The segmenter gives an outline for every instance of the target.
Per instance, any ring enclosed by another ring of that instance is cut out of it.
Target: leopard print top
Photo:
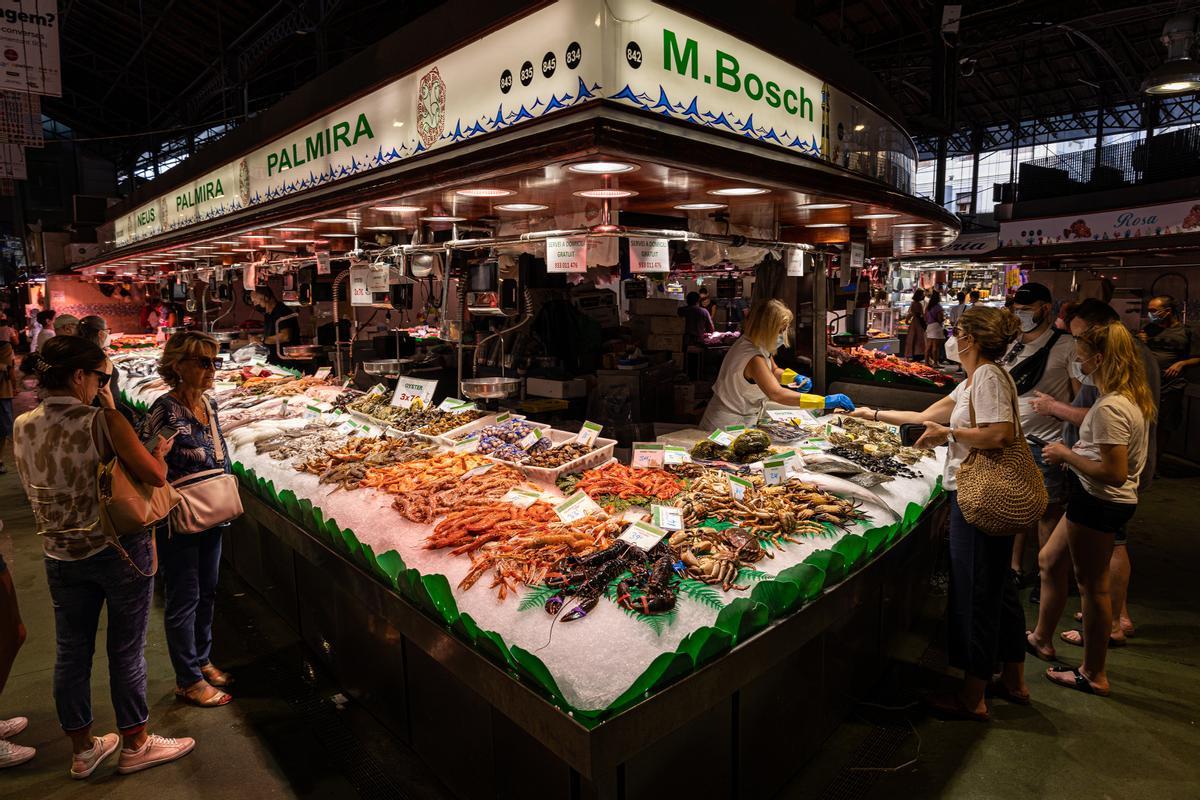
[[[96,481],[101,455],[95,441],[99,408],[84,405],[75,397],[46,397],[38,407],[20,416],[15,422],[13,437],[16,464],[21,481],[30,502],[46,556],[55,560],[71,561],[86,559],[102,551],[106,546],[104,531],[99,523],[99,504]]]

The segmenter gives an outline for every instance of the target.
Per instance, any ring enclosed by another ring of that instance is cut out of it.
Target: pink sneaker
[[[151,734],[141,748],[136,750],[122,748],[117,769],[118,774],[128,774],[147,769],[179,759],[191,752],[196,742],[190,738],[173,739]]]
[[[7,720],[0,720],[0,739],[9,739],[25,730],[28,724],[28,718],[18,716]]]
[[[92,748],[82,753],[74,754],[70,774],[72,778],[81,780],[90,777],[100,764],[112,754],[118,747],[120,743],[120,737],[115,733],[111,733],[98,737],[93,737],[93,744]]]
[[[0,769],[16,766],[27,762],[33,758],[36,754],[35,748],[28,747],[16,744],[0,738]]]

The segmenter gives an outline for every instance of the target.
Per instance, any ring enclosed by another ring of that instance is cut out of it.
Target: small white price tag
[[[382,394],[387,390],[383,384],[376,384],[365,394],[369,398]]]
[[[733,475],[726,475],[730,493],[735,499],[740,500],[744,498],[747,491],[753,487],[751,482]]]
[[[320,418],[322,410],[314,405],[305,405],[302,414],[302,418],[306,420],[314,420]]]
[[[577,435],[575,441],[580,444],[587,446],[592,446],[602,430],[602,425],[586,420]]]
[[[438,409],[445,412],[454,413],[459,413],[474,409],[475,405],[473,403],[455,398],[446,398],[439,404]]]
[[[238,384],[232,382],[222,381],[218,381],[213,383],[213,390],[217,392],[237,388]]]
[[[517,442],[516,446],[523,450],[527,450],[537,442],[543,438],[543,434],[541,429],[534,428]]]
[[[803,468],[803,458],[793,449],[792,449],[770,456],[771,461],[779,460],[784,462],[788,473],[797,472]]]
[[[528,508],[534,503],[542,499],[541,492],[518,488],[513,488],[501,497],[501,501],[514,505],[520,508]]]
[[[673,465],[691,463],[692,460],[687,449],[681,446],[671,445],[666,445],[664,449],[664,465]]]
[[[764,462],[763,474],[765,484],[769,486],[781,485],[786,480],[787,466],[787,461],[774,459]]]
[[[497,416],[493,424],[499,425],[507,421],[512,418],[511,412],[505,412],[498,415]]]
[[[372,438],[378,438],[381,432],[381,430],[371,425],[363,423],[359,426],[359,430],[362,435]]]
[[[779,421],[784,421],[792,419],[807,418],[811,416],[805,410],[799,409],[774,409],[766,411],[768,415],[772,420]]]
[[[469,470],[462,475],[460,479],[461,480],[465,481],[486,473],[496,466],[494,463],[489,463]]]
[[[343,436],[352,434],[358,430],[358,426],[353,422],[347,421],[339,425],[336,432]]]
[[[645,551],[649,551],[660,542],[667,532],[661,528],[643,521],[631,523],[618,539],[629,543]]]
[[[392,406],[408,409],[419,403],[419,408],[426,408],[430,405],[438,383],[436,379],[429,380],[402,376],[397,381],[396,388],[391,402]]]
[[[555,509],[556,514],[563,523],[570,523],[587,516],[598,513],[602,514],[603,510],[582,490],[576,492],[561,503]]]
[[[664,465],[665,445],[657,443],[642,443],[634,442],[632,446],[631,467],[645,469],[660,468]]]
[[[682,509],[677,507],[658,505],[652,505],[652,522],[658,527],[666,531],[679,531],[684,529],[683,516]]]
[[[455,454],[462,454],[473,453],[477,451],[480,443],[479,437],[472,436],[464,440],[455,444],[452,449]]]
[[[732,444],[734,437],[728,432],[724,430],[716,430],[709,435],[708,439],[724,447],[728,447]]]
[[[318,380],[325,380],[329,378],[332,368],[327,366],[317,369],[313,377]]]
[[[329,252],[320,252],[316,254],[317,268],[317,275],[327,275],[331,274],[331,258]]]

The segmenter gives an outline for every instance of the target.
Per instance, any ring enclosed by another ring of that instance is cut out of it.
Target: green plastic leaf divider
[[[848,534],[834,544],[833,549],[845,558],[847,574],[864,565],[866,558],[866,540],[858,534]]]
[[[803,602],[809,602],[820,595],[825,584],[826,578],[824,569],[812,563],[801,563],[788,568],[780,572],[776,577],[776,581],[786,581],[794,583],[800,588],[800,592]]]
[[[867,530],[862,534],[867,543],[867,558],[871,559],[880,553],[883,547],[887,542],[891,536],[889,528],[893,526],[884,526]]]
[[[609,713],[616,713],[638,702],[650,694],[659,690],[690,673],[693,668],[693,659],[688,652],[678,650],[660,654],[632,684],[604,710]]]
[[[448,580],[444,575],[438,574],[423,575],[421,581],[424,590],[444,623],[451,626],[460,615]]]
[[[725,631],[715,627],[706,626],[696,630],[684,637],[677,648],[677,652],[685,653],[690,657],[694,669],[699,667],[728,651],[733,646],[733,636]]]
[[[500,635],[492,631],[487,631],[479,627],[470,615],[466,613],[462,613],[451,627],[454,632],[474,646],[486,657],[498,666],[506,670],[517,672],[517,663]]]
[[[735,599],[719,612],[714,626],[731,635],[733,645],[748,638],[766,627],[770,620],[770,613],[768,607],[752,599],[743,597]]]
[[[846,565],[844,555],[833,550],[822,550],[810,554],[802,563],[811,564],[820,568],[825,573],[825,581],[822,588],[828,588],[844,580],[846,576]]]
[[[402,558],[398,552],[394,550],[389,550],[377,556],[376,560],[380,573],[385,580],[385,583],[393,588],[397,588],[397,577],[399,573],[407,568]]]
[[[750,595],[750,599],[767,607],[769,611],[771,620],[777,619],[794,611],[805,602],[799,584],[784,580],[764,580],[756,584]]]
[[[561,707],[570,707],[551,673],[542,660],[535,655],[513,644],[508,650],[519,676],[538,689],[554,704]]]

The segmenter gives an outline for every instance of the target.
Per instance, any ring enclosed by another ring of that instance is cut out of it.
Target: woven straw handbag
[[[1012,442],[997,449],[972,449],[957,473],[957,498],[964,520],[988,535],[1007,536],[1030,529],[1040,518],[1049,502],[1043,479],[1022,432],[1016,386],[1006,371],[1000,369],[1012,389],[1013,411],[1016,436]],[[973,401],[969,401],[971,427],[977,427]]]

